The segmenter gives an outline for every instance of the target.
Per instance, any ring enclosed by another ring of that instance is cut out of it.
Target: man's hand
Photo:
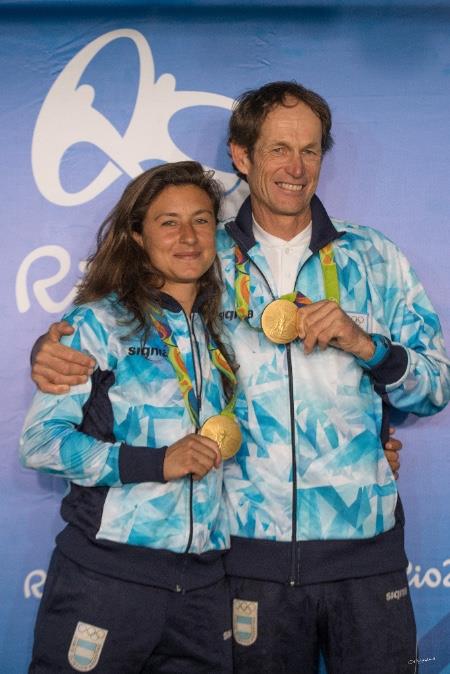
[[[394,437],[395,432],[395,428],[391,427],[390,426],[389,431],[390,439],[386,442],[384,450],[386,458],[394,475],[396,480],[398,479],[400,466],[399,452],[402,448],[402,442]]]
[[[95,360],[87,355],[59,343],[60,338],[64,335],[71,335],[75,329],[68,323],[63,321],[51,325],[48,332],[38,342],[34,350],[31,375],[33,380],[42,392],[56,394],[68,393],[71,386],[85,383],[95,367]]]
[[[311,353],[317,345],[322,351],[331,345],[365,360],[369,360],[373,356],[375,348],[371,337],[356,324],[340,307],[337,303],[329,300],[323,300],[300,308],[297,313],[297,328],[299,336],[303,341],[305,355]]]
[[[205,476],[213,467],[219,467],[221,460],[221,455],[217,443],[209,438],[196,434],[190,434],[178,441],[168,447],[166,451],[163,468],[163,474],[166,481],[178,479],[191,474],[196,481]]]

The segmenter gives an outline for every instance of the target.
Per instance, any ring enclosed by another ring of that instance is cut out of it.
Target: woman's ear
[[[132,237],[136,242],[139,246],[143,248],[143,238],[141,233],[135,232],[131,232]]]

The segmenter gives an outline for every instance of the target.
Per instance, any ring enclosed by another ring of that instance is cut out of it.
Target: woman
[[[94,356],[97,366],[89,381],[60,396],[37,393],[27,418],[20,445],[24,465],[70,479],[70,491],[63,500],[61,513],[68,526],[58,535],[37,620],[31,673],[94,671],[107,674],[139,672],[231,672],[231,618],[221,556],[229,544],[228,522],[221,504],[222,464],[217,442],[196,432],[207,419],[231,410],[235,380],[214,325],[220,297],[220,275],[215,256],[215,232],[220,200],[218,184],[195,162],[182,162],[153,168],[132,181],[99,231],[97,247],[75,300],[75,307],[66,317],[76,330],[65,342]]]

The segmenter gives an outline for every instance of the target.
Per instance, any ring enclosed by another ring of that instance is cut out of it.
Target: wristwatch
[[[391,343],[389,339],[383,335],[376,333],[370,335],[375,347],[374,355],[368,360],[366,360],[357,357],[356,360],[361,367],[365,369],[371,369],[375,367],[380,364],[388,353],[390,349]]]

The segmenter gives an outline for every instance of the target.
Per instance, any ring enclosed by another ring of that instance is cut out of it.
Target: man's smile
[[[297,184],[285,182],[281,182],[277,181],[275,184],[279,187],[286,190],[299,192],[303,189],[304,185]]]

